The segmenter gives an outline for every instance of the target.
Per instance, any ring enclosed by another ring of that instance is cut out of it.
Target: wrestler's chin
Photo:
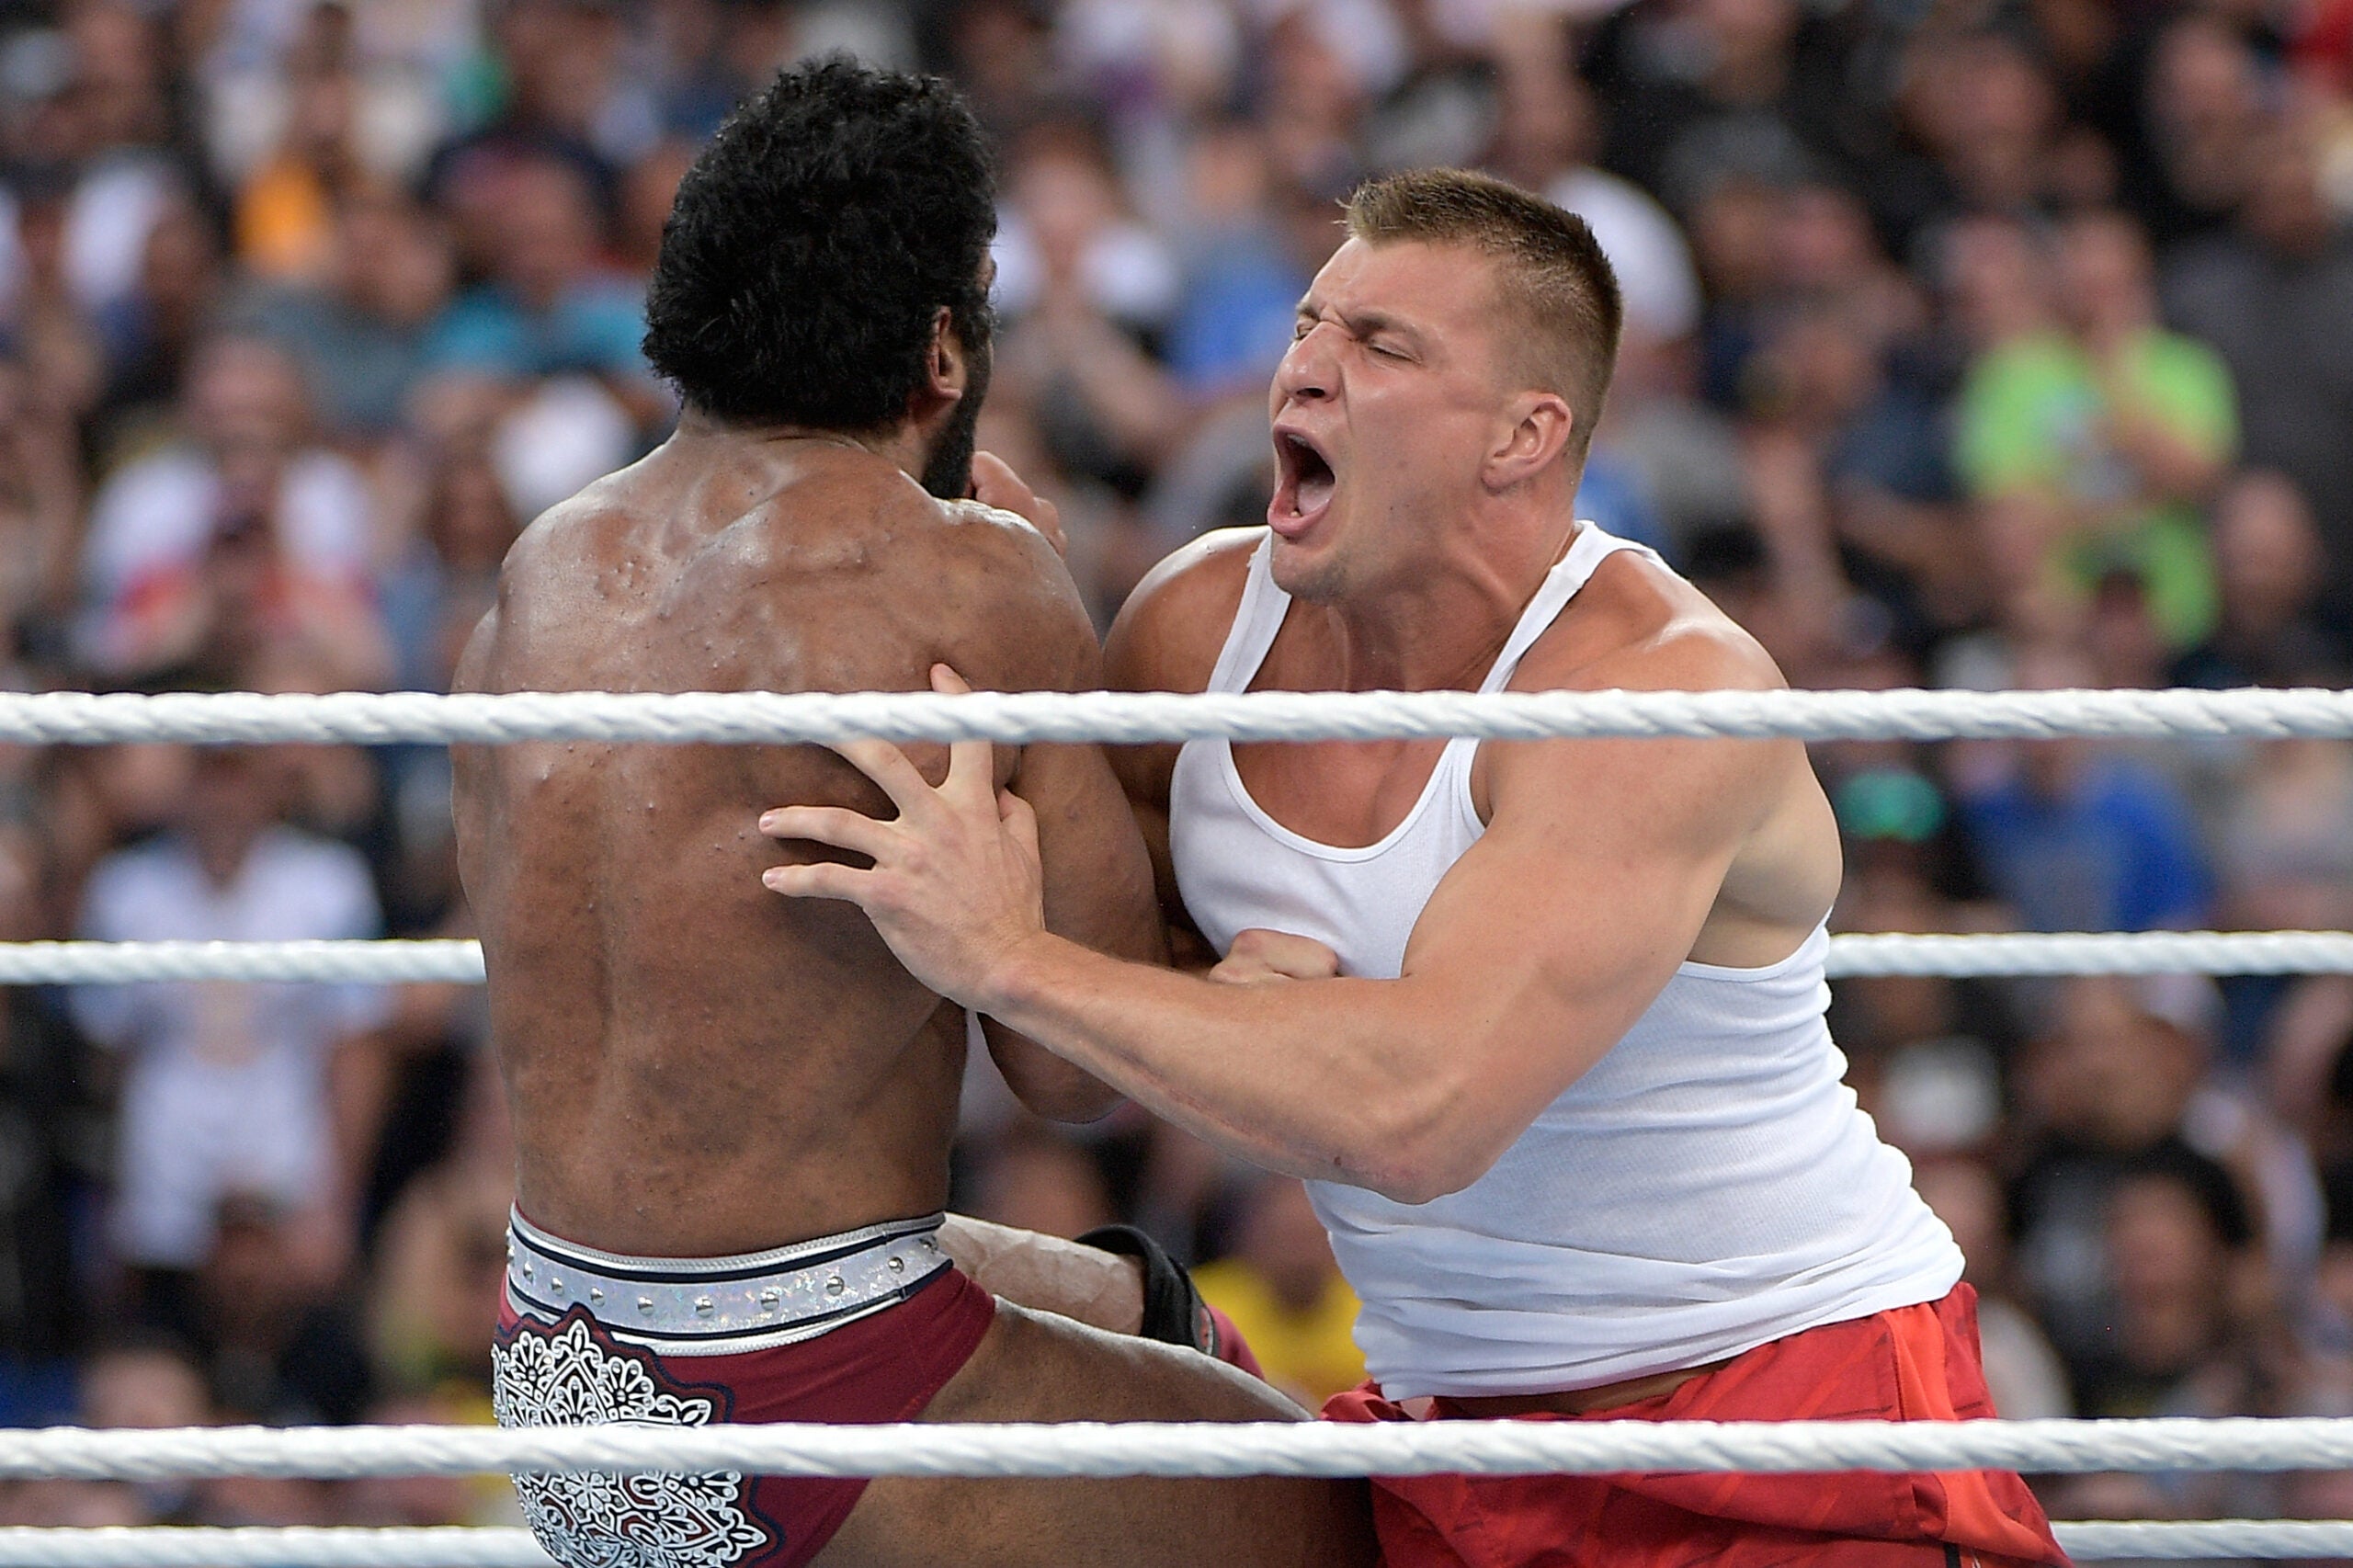
[[[1269,563],[1270,574],[1276,585],[1292,598],[1313,604],[1328,604],[1342,597],[1346,588],[1345,564],[1337,549],[1328,541],[1305,542],[1288,540],[1279,535],[1276,536]]]
[[[1343,584],[1336,511],[1330,500],[1304,513],[1284,506],[1287,497],[1279,495],[1268,512],[1268,524],[1274,539],[1269,564],[1275,585],[1294,598],[1324,603],[1337,595]]]

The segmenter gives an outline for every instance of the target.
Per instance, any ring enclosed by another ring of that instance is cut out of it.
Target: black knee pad
[[[1142,1337],[1188,1347],[1222,1359],[1223,1350],[1218,1325],[1187,1271],[1153,1237],[1136,1227],[1120,1224],[1102,1227],[1076,1238],[1080,1244],[1140,1260],[1142,1264],[1144,1308],[1139,1334]]]

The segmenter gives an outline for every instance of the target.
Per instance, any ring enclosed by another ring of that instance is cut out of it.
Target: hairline
[[[1351,212],[1347,227],[1348,238],[1370,248],[1415,244],[1476,256],[1485,267],[1488,298],[1484,304],[1497,352],[1497,369],[1507,375],[1515,392],[1537,391],[1557,396],[1569,405],[1574,422],[1569,443],[1580,460],[1589,446],[1594,426],[1611,379],[1608,366],[1586,370],[1586,388],[1564,387],[1552,368],[1561,356],[1528,338],[1550,338],[1563,351],[1590,355],[1591,347],[1574,344],[1571,328],[1538,326],[1533,333],[1514,333],[1514,324],[1542,321],[1546,313],[1536,289],[1523,279],[1514,264],[1519,257],[1508,244],[1484,241],[1471,233],[1369,233],[1358,228]]]

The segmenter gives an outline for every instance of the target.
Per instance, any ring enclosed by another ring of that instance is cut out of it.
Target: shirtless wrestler
[[[779,892],[858,901],[913,971],[1230,1152],[1304,1177],[1363,1308],[1357,1333],[1375,1381],[1327,1405],[1330,1417],[1946,1418],[1989,1414],[1960,1253],[1855,1103],[1824,1025],[1824,925],[1841,869],[1835,821],[1797,743],[1606,740],[1482,745],[1467,742],[1159,747],[1120,762],[1157,852],[1165,905],[1222,955],[1223,985],[1083,949],[1041,927],[1031,812],[995,795],[982,748],[966,748],[938,789],[886,745],[847,748],[895,801],[896,821],[803,805],[767,813],[765,831],[871,855],[872,868],[808,862],[767,873]],[[1116,684],[1166,690],[1764,688],[1780,678],[1758,645],[1653,555],[1574,520],[1573,495],[1615,350],[1618,288],[1581,221],[1482,176],[1432,170],[1374,182],[1350,202],[1347,239],[1307,293],[1270,398],[1279,474],[1266,528],[1208,538],[1166,562],[1126,607],[1107,656]],[[1378,1482],[1373,1501],[1385,1560],[1407,1568],[1796,1562],[1860,1568],[2064,1561],[2016,1475],[1950,1476],[1411,1478]]]
[[[966,1013],[905,972],[855,909],[774,901],[756,880],[779,854],[754,827],[759,807],[779,798],[870,809],[883,797],[824,749],[537,744],[458,753],[460,867],[486,954],[492,1029],[518,1142],[517,1208],[494,1373],[502,1421],[1304,1420],[1266,1385],[1206,1355],[998,1301],[949,1261],[939,1228],[967,1036]],[[1098,682],[1093,633],[1051,544],[1020,518],[960,499],[972,484],[972,433],[989,364],[985,265],[995,215],[978,129],[945,85],[832,62],[790,72],[730,121],[683,182],[649,296],[648,355],[684,396],[679,429],[656,452],[539,518],[517,544],[460,674],[466,690],[889,689],[921,686],[940,659],[992,687],[1064,689]],[[804,1563],[1361,1563],[1371,1552],[1365,1488],[1340,1482],[790,1482],[729,1475],[523,1481],[530,1521],[559,1562],[784,1567]],[[1147,858],[1106,761],[1093,747],[1004,748],[980,766],[1037,812],[1050,926],[1133,958],[1161,951]],[[1029,1281],[1025,1301],[1105,1317],[1131,1266],[1105,1253],[997,1233],[991,1269]],[[987,1042],[1018,1095],[1046,1115],[1100,1115],[1115,1096],[1083,1072],[992,1026]],[[1029,500],[1003,465],[984,466],[983,494]]]

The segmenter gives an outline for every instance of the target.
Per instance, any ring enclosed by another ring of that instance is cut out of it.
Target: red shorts
[[[1812,1568],[1934,1568],[1934,1564],[2066,1564],[2041,1508],[2017,1475],[1997,1471],[1952,1473],[1700,1474],[1375,1478],[1373,1513],[1385,1562],[1392,1568],[1669,1568],[1703,1563],[1731,1568],[1803,1563]],[[1526,1419],[1753,1420],[1836,1419],[1954,1420],[1994,1416],[1981,1369],[1973,1289],[1962,1284],[1943,1300],[1807,1330],[1757,1347],[1655,1398],[1584,1415],[1532,1415]],[[1325,1419],[1361,1422],[1412,1418],[1370,1384],[1328,1401]],[[1440,1397],[1433,1415],[1460,1417],[1463,1409]]]
[[[959,1270],[946,1267],[894,1305],[798,1343],[730,1355],[668,1357],[620,1343],[584,1308],[574,1307],[551,1324],[503,1309],[496,1339],[503,1365],[530,1367],[531,1389],[502,1395],[510,1404],[525,1399],[556,1419],[607,1419],[618,1397],[638,1418],[686,1424],[793,1422],[893,1423],[914,1419],[972,1355],[995,1317],[995,1299]],[[849,1515],[868,1483],[862,1478],[751,1478],[727,1473],[683,1476],[517,1477],[535,1531],[560,1563],[724,1562],[731,1568],[801,1568],[820,1551]]]

